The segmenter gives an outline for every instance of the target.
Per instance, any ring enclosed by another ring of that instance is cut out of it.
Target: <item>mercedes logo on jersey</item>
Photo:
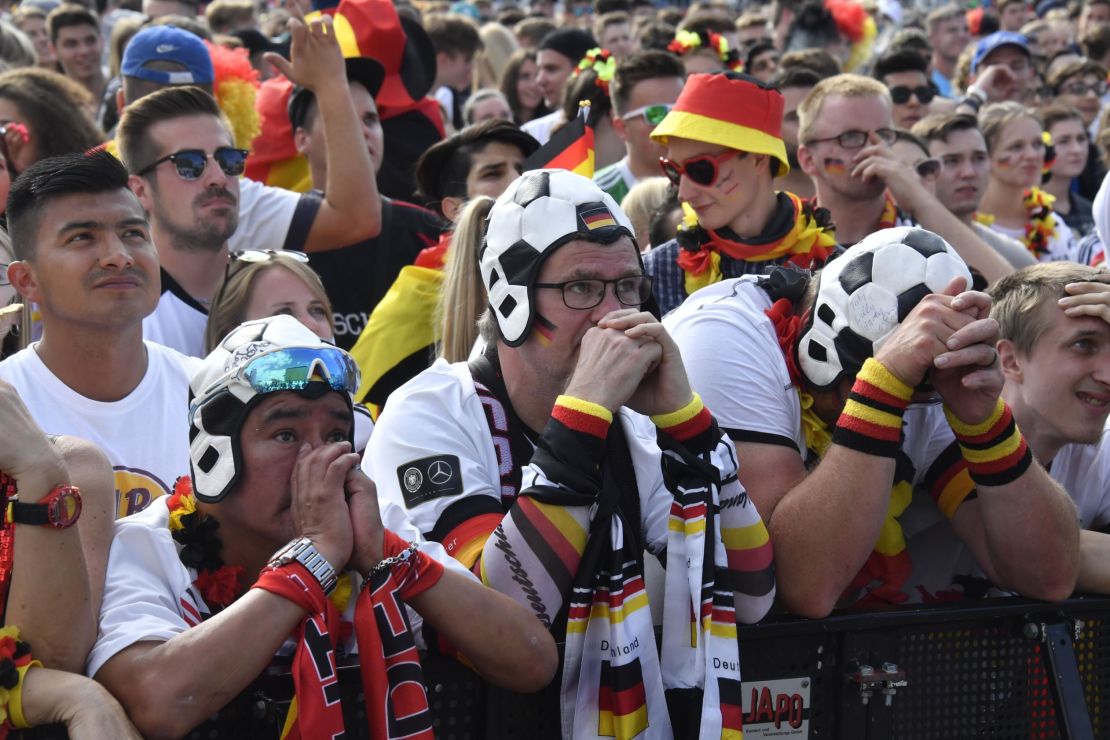
[[[454,455],[436,455],[406,462],[397,468],[397,477],[406,505],[411,508],[432,499],[448,496],[459,495],[463,492],[461,476],[456,474],[460,467],[459,458]]]
[[[442,459],[436,459],[428,468],[428,477],[431,482],[436,485],[442,485],[450,481],[453,475],[453,471],[450,465]]]

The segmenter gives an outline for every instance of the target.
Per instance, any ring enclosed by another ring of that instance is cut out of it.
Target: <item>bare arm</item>
[[[304,247],[307,252],[325,251],[360,242],[378,235],[381,230],[381,201],[378,193],[374,168],[349,91],[342,54],[329,18],[313,21],[306,27],[302,17],[291,22],[293,31],[291,52],[292,64],[275,54],[268,54],[266,59],[296,84],[302,85],[314,93],[326,140],[326,183],[316,183],[324,186],[324,199],[309,231]]]
[[[1110,534],[1088,530],[1082,530],[1079,534],[1079,555],[1080,559],[1076,590],[1089,593],[1110,594]]]
[[[285,639],[305,617],[305,611],[285,598],[253,588],[219,614],[165,642],[138,642],[119,652],[104,664],[95,676],[122,704],[141,733],[147,737],[180,737],[230,702],[266,668]]]
[[[977,498],[960,507],[952,521],[957,533],[970,547],[981,567],[994,582],[1028,597],[1054,601],[1067,598],[1076,587],[1076,579],[1084,563],[1090,565],[1090,553],[1081,553],[1081,539],[1074,505],[1066,492],[1035,462],[1019,479],[1006,486],[994,487],[979,486]]]
[[[57,723],[65,724],[70,740],[100,740],[104,738],[117,738],[121,740],[140,740],[140,736],[121,706],[100,684],[81,675],[44,668],[33,668],[25,675],[22,692],[22,709],[27,724],[32,727]]]
[[[789,611],[812,618],[826,617],[871,553],[886,515],[895,469],[894,460],[833,445],[808,477],[797,453],[787,448],[754,443],[737,443],[737,452],[742,462],[739,473],[741,481],[766,521],[774,547],[778,593]]]
[[[552,635],[527,609],[510,598],[463,575],[447,569],[438,583],[412,600],[411,606],[472,663],[481,675],[496,685],[526,693],[540,690],[550,683],[558,667],[558,655]]]
[[[83,534],[80,525],[61,530],[52,527],[16,524],[14,531],[14,568],[4,623],[20,627],[22,639],[30,644],[35,657],[49,667],[79,672],[96,636],[96,615],[92,595],[99,596],[103,581],[103,559],[93,572],[88,569],[82,547]],[[90,532],[103,531],[97,520],[104,515],[104,498],[114,498],[114,489],[104,457],[87,443],[65,443],[65,459],[39,429],[11,386],[0,382],[0,427],[5,430],[5,441],[0,456],[0,468],[15,479],[22,503],[37,503],[59,484],[89,485],[92,513]],[[94,542],[90,533],[89,546],[94,553],[103,553],[107,541]],[[66,458],[73,462],[73,470],[67,469]],[[99,582],[94,589],[89,584],[99,578]],[[106,492],[104,476],[109,478]]]

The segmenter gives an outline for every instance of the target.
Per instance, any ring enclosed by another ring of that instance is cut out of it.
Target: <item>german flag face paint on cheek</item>
[[[533,329],[536,336],[543,346],[549,346],[553,340],[554,334],[558,327],[541,315],[537,313],[534,320]]]
[[[829,158],[824,160],[823,166],[826,172],[831,175],[841,175],[845,173],[847,168],[842,160]]]

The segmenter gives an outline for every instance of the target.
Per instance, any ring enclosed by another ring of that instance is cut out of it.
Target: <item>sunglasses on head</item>
[[[239,252],[231,253],[226,266],[224,278],[210,304],[210,308],[215,308],[221,305],[225,293],[230,280],[249,264],[287,259],[308,265],[309,260],[308,255],[302,252],[291,250],[244,250]]]
[[[659,125],[671,110],[674,104],[654,104],[635,109],[626,113],[621,116],[622,120],[628,121],[642,116],[645,122],[654,127]]]
[[[905,86],[897,86],[889,89],[891,97],[893,103],[899,105],[907,103],[912,95],[922,104],[928,104],[935,96],[936,92],[929,84],[912,88]]]
[[[715,184],[719,176],[719,169],[722,164],[735,157],[747,154],[736,150],[730,150],[716,156],[704,155],[693,157],[680,164],[665,157],[660,157],[660,164],[665,176],[676,186],[680,184],[681,177],[685,176],[697,185],[708,187]]]
[[[168,160],[174,164],[177,175],[184,180],[192,181],[200,178],[206,169],[209,156],[214,159],[224,174],[230,177],[236,177],[244,173],[248,150],[229,147],[219,147],[210,155],[199,149],[180,150],[157,160],[135,174],[143,176]]]

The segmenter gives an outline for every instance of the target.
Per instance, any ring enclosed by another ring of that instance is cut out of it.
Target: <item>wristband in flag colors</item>
[[[1007,404],[999,397],[995,409],[989,418],[980,424],[970,425],[960,421],[946,404],[944,409],[947,420],[955,435],[973,481],[979,486],[1001,486],[1012,482],[1024,474],[1032,462],[1032,454],[1019,429]]]
[[[855,382],[833,432],[832,440],[835,444],[868,454],[892,458],[896,457],[901,445],[902,418],[914,390],[898,378],[877,360],[869,358],[857,374]]]
[[[613,420],[613,414],[606,408],[598,404],[571,396],[565,395],[559,395],[556,400],[552,413],[553,418],[572,430],[588,434],[603,440],[607,437],[609,428]]]

